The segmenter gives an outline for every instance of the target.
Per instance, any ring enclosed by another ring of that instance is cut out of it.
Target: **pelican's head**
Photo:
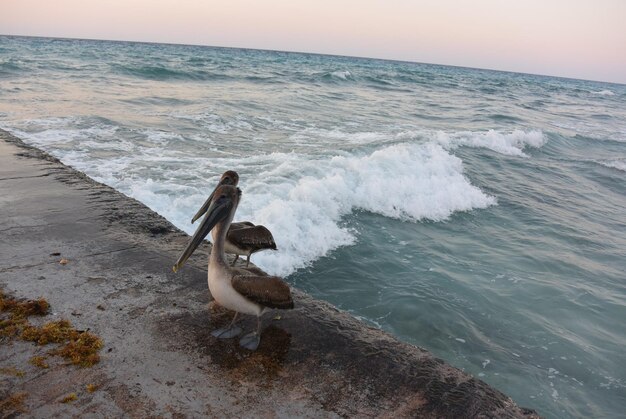
[[[238,185],[239,177],[238,173],[234,171],[230,170],[225,172],[224,172],[219,181],[218,186],[223,185],[229,185],[236,186]]]
[[[186,261],[209,233],[217,224],[225,220],[229,225],[238,205],[241,194],[241,190],[235,186],[227,185],[220,185],[214,191],[212,195],[204,218],[192,238],[189,244],[181,254],[173,268],[174,272],[181,268]]]
[[[224,172],[220,179],[216,188],[209,196],[205,202],[199,210],[192,219],[192,224],[198,219],[206,212],[215,193],[215,192],[220,186],[225,185],[238,186],[239,176],[237,172],[230,170],[225,172]]]

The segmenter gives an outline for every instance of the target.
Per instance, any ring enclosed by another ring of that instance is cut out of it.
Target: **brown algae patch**
[[[78,399],[78,396],[75,394],[77,393],[70,393],[60,400],[61,403],[69,403],[74,401]]]
[[[25,375],[24,371],[18,369],[14,367],[4,367],[0,368],[0,374],[13,376],[18,377],[22,377]]]
[[[49,368],[49,365],[44,361],[48,358],[47,357],[41,356],[33,356],[29,361],[31,364],[43,369],[45,369]]]
[[[0,401],[0,417],[4,418],[11,417],[16,414],[26,412],[24,405],[24,401],[27,397],[27,393],[22,392],[20,393],[15,393],[11,395]]]
[[[9,313],[8,317],[0,318],[0,336],[5,336],[9,338],[18,338],[22,340],[34,342],[39,345],[55,343],[62,345],[48,352],[51,355],[58,355],[65,358],[75,365],[89,368],[100,361],[99,352],[103,345],[102,339],[88,331],[76,330],[68,320],[61,320],[48,322],[41,326],[34,326],[28,321],[28,317],[34,315],[42,316],[48,313],[49,303],[44,299],[22,301],[8,297],[0,289],[0,312]],[[45,357],[33,357],[30,363],[46,369]]]
[[[72,330],[72,327],[70,322],[66,320],[55,321],[46,323],[42,326],[35,326],[29,325],[24,328],[21,334],[21,339],[28,341],[32,341],[40,345],[44,345],[50,343],[61,343],[66,341],[69,337]]]
[[[22,301],[5,296],[3,291],[0,289],[0,311],[10,313],[11,317],[18,318],[24,318],[33,315],[40,315],[40,316],[48,314],[49,304],[46,300],[42,298],[35,300],[26,300]]]
[[[47,301],[42,298],[35,300],[19,300],[5,296],[4,292],[0,289],[0,312],[9,314],[7,319],[4,315],[0,320],[0,336],[12,338],[21,333],[23,329],[28,323],[27,317],[34,315],[42,316],[47,314],[49,309],[49,305]]]
[[[67,359],[73,364],[83,367],[88,367],[92,366],[100,361],[100,357],[98,353],[103,346],[103,343],[101,339],[95,335],[86,331],[83,332],[72,329],[68,337],[69,342],[65,345],[50,352],[54,355],[59,355]]]
[[[95,392],[98,388],[98,386],[94,384],[89,384],[85,386],[87,387],[86,388],[87,392],[91,393]]]

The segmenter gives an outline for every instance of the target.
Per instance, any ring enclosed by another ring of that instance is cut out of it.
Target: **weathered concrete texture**
[[[339,416],[436,417],[537,417],[534,412],[518,407],[510,398],[482,382],[444,363],[424,350],[398,341],[384,332],[369,327],[325,303],[294,290],[296,309],[266,315],[260,349],[253,353],[239,347],[236,339],[218,341],[208,332],[230,320],[231,314],[209,302],[205,264],[210,245],[205,245],[177,275],[170,269],[189,237],[137,201],[92,180],[0,130],[0,227],[0,286],[8,293],[21,298],[46,297],[54,312],[45,320],[67,318],[79,329],[89,329],[103,338],[102,361],[90,369],[64,365],[60,358],[50,358],[51,368],[42,370],[28,363],[30,356],[45,353],[46,348],[19,341],[0,341],[0,367],[15,367],[26,372],[25,377],[0,376],[0,399],[19,391],[27,392],[26,406],[31,416],[42,417],[98,414],[106,416],[333,417]],[[79,400],[64,405],[59,400],[68,393],[76,392]],[[93,394],[85,391],[87,383],[99,386]],[[254,327],[254,318],[244,321],[244,329]],[[68,258],[69,264],[59,265],[59,258]]]

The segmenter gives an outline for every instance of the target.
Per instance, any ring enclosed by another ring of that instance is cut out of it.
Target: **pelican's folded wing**
[[[266,307],[282,309],[292,309],[294,306],[289,287],[281,278],[273,276],[253,276],[239,275],[232,278],[232,285],[234,289],[245,297],[254,302]]]
[[[227,239],[233,243],[243,247],[248,247],[250,246],[261,249],[276,249],[276,245],[273,237],[270,231],[265,227],[261,225],[250,227],[242,227],[234,229],[229,229],[227,235]]]
[[[244,221],[240,222],[234,222],[230,224],[229,230],[234,230],[242,228],[252,227],[256,226],[251,222],[247,221]]]

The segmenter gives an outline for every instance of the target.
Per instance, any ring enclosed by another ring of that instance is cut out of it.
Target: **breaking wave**
[[[467,133],[403,132],[391,137],[393,144],[368,144],[373,138],[382,139],[383,134],[369,135],[357,134],[352,137],[355,141],[366,141],[368,151],[336,151],[334,155],[314,155],[307,153],[281,152],[241,157],[215,150],[211,159],[173,149],[186,141],[179,134],[148,130],[142,132],[143,140],[130,141],[122,139],[116,129],[105,124],[82,130],[63,129],[63,118],[40,122],[47,128],[40,133],[14,132],[23,138],[53,153],[64,162],[113,187],[141,201],[188,233],[192,233],[196,227],[190,224],[190,217],[204,201],[224,169],[234,168],[240,172],[244,194],[236,218],[266,225],[274,234],[279,251],[256,254],[253,261],[270,273],[284,276],[308,265],[339,247],[354,244],[359,235],[345,226],[344,218],[356,211],[366,211],[408,222],[447,220],[453,213],[483,208],[496,204],[496,199],[484,193],[465,177],[462,160],[451,153],[450,149],[461,146],[488,147],[504,154],[521,155],[525,145],[539,146],[543,142],[541,133]],[[71,126],[78,123],[72,119],[64,122]],[[334,141],[341,135],[336,131]]]
[[[503,133],[492,130],[484,132],[463,132],[450,134],[439,131],[436,135],[437,142],[449,149],[461,146],[476,148],[486,148],[504,155],[521,156],[528,157],[523,151],[526,147],[539,148],[545,144],[546,139],[542,132],[537,130],[529,131],[516,130],[510,133]]]
[[[256,254],[253,262],[273,274],[286,276],[322,257],[339,247],[354,244],[358,239],[357,233],[345,227],[342,221],[344,217],[355,211],[362,210],[401,220],[412,222],[422,220],[443,221],[456,212],[488,207],[497,203],[496,199],[485,194],[464,176],[462,161],[436,143],[422,144],[400,144],[384,147],[366,155],[340,155],[318,159],[295,153],[276,153],[246,158],[215,158],[212,169],[200,166],[196,173],[175,173],[181,165],[154,152],[142,158],[153,161],[160,158],[162,166],[172,165],[172,173],[165,173],[159,178],[171,180],[162,181],[132,176],[127,172],[133,168],[133,159],[118,159],[95,167],[84,164],[84,156],[68,155],[69,163],[141,201],[170,220],[181,229],[191,234],[196,227],[189,224],[190,215],[201,205],[217,181],[217,176],[194,186],[184,182],[187,177],[203,178],[207,171],[219,175],[224,168],[239,168],[242,179],[243,196],[236,218],[267,226],[273,232],[279,251]],[[247,168],[257,168],[263,170],[250,172]],[[190,168],[198,165],[184,164]]]
[[[463,174],[463,166],[460,159],[450,154],[437,144],[399,144],[382,148],[364,156],[337,156],[324,160],[312,161],[301,156],[287,155],[274,156],[282,161],[275,170],[263,174],[257,179],[246,185],[245,193],[239,216],[267,226],[274,232],[279,249],[277,253],[266,253],[255,256],[255,262],[272,273],[286,275],[299,268],[304,267],[338,247],[354,243],[357,239],[356,233],[342,226],[342,218],[356,210],[363,210],[406,221],[432,220],[439,221],[445,220],[455,212],[487,207],[496,203],[495,198],[487,195],[471,184]],[[282,181],[276,185],[274,179],[289,179],[288,174],[296,172],[304,173],[297,181]]]

